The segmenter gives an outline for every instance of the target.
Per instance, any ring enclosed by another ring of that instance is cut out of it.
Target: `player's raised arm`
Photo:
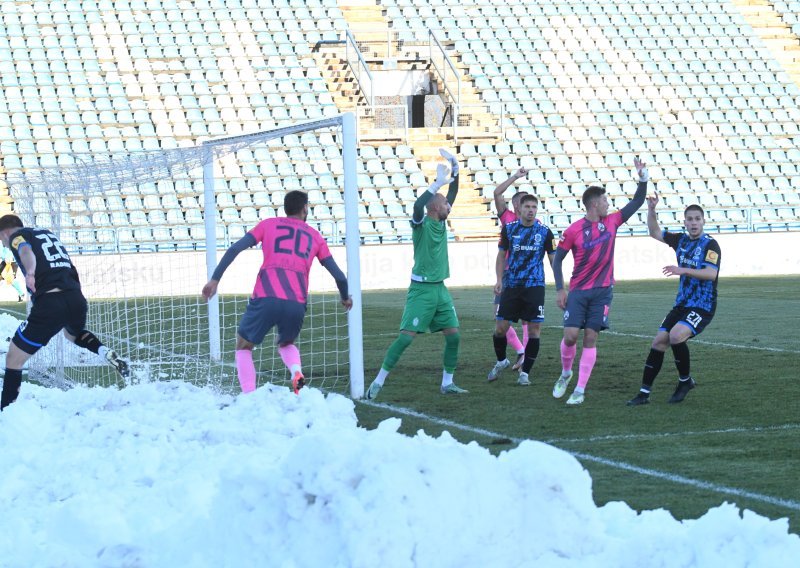
[[[634,164],[638,175],[639,181],[636,192],[632,200],[623,207],[621,211],[624,223],[644,204],[646,194],[647,184],[649,180],[649,174],[645,163],[635,157]]]
[[[223,256],[216,268],[211,278],[202,289],[201,294],[207,301],[216,294],[218,283],[227,268],[233,261],[239,253],[257,244],[257,239],[249,232],[239,240],[231,245]]]
[[[647,198],[648,210],[647,223],[648,225],[649,235],[660,242],[664,242],[663,233],[657,219],[656,209],[659,199],[657,192],[654,192],[653,196]]]
[[[450,166],[450,171],[451,179],[449,185],[448,192],[446,197],[451,206],[454,204],[458,192],[459,184],[459,165],[456,157],[445,150],[440,148],[440,155],[447,160]]]
[[[527,176],[528,170],[521,166],[516,172],[512,173],[510,177],[495,188],[493,195],[495,205],[498,217],[502,216],[507,209],[505,198],[503,196],[506,190],[514,184],[518,180]]]
[[[448,166],[440,163],[437,167],[437,173],[436,178],[426,191],[422,192],[418,197],[414,204],[413,208],[412,223],[417,224],[421,223],[425,214],[425,208],[429,200],[438,192],[441,187],[450,182],[450,171]]]

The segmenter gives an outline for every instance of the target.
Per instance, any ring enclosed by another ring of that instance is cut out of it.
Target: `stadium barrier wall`
[[[108,283],[112,279],[124,279],[126,288],[139,296],[198,295],[206,279],[205,252],[200,251],[145,253],[101,256],[94,255],[72,256],[80,273],[85,292],[89,298],[113,297],[120,288]],[[716,236],[722,249],[721,277],[800,274],[800,231],[752,234],[724,234]],[[411,244],[385,244],[360,248],[362,290],[406,289],[414,258]],[[671,248],[648,237],[623,237],[616,240],[615,276],[618,281],[663,278],[661,270],[666,265],[675,264],[675,256]],[[494,266],[497,253],[496,241],[450,242],[449,253],[451,277],[447,281],[448,286],[494,286]],[[260,249],[251,249],[240,254],[226,272],[219,287],[220,293],[250,294],[261,262]],[[334,281],[322,267],[315,263],[311,275],[311,290],[315,292],[336,292]],[[338,264],[346,270],[345,247],[330,247]],[[572,271],[572,258],[569,254],[563,265],[566,279]],[[548,283],[552,283],[552,274],[548,268],[546,274]]]

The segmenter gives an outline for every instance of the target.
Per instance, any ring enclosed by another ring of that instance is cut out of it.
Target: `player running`
[[[107,347],[91,332],[85,329],[88,305],[82,293],[78,273],[62,244],[55,234],[48,229],[24,227],[20,218],[14,215],[0,216],[0,241],[12,252],[14,259],[24,274],[26,286],[30,295],[32,306],[27,318],[17,329],[10,343],[7,355],[0,410],[6,407],[17,399],[22,381],[22,370],[25,363],[61,330],[69,341],[102,357],[125,378],[130,374],[127,362],[119,358],[115,352]]]

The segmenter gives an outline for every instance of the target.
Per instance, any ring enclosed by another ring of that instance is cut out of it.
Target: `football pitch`
[[[414,435],[419,429],[436,436],[445,429],[462,442],[474,441],[496,454],[526,440],[542,441],[573,453],[592,475],[596,502],[624,501],[637,510],[668,509],[678,519],[695,518],[725,501],[771,518],[789,518],[791,532],[800,533],[800,489],[796,481],[800,465],[800,382],[800,336],[796,322],[800,312],[800,277],[720,278],[718,308],[714,320],[702,334],[691,341],[692,373],[698,384],[682,404],[666,404],[678,380],[670,350],[655,384],[649,406],[629,407],[624,403],[636,394],[653,334],[674,301],[677,279],[619,283],[615,287],[610,329],[600,335],[598,356],[583,405],[569,408],[550,394],[560,370],[561,313],[555,305],[555,291],[549,286],[540,354],[531,374],[532,386],[517,386],[516,373],[506,369],[496,382],[488,383],[485,376],[494,363],[492,290],[485,288],[450,288],[461,323],[461,346],[455,383],[470,391],[468,395],[439,395],[443,344],[442,334],[418,336],[388,378],[377,401],[357,403],[356,411],[361,424],[369,429],[392,415],[402,418],[401,432]],[[405,299],[405,290],[366,293],[364,297],[365,387],[369,385],[397,331]],[[577,378],[577,358],[573,368]]]
[[[528,388],[516,385],[516,373],[506,369],[497,381],[488,384],[486,377],[495,360],[492,342],[494,319],[493,294],[490,288],[450,288],[461,324],[461,346],[455,381],[470,394],[444,396],[439,393],[444,340],[441,334],[418,336],[388,378],[377,401],[357,401],[356,412],[360,425],[371,429],[388,417],[402,418],[401,432],[412,435],[421,430],[436,437],[445,429],[462,442],[476,442],[496,454],[529,440],[545,442],[574,454],[593,477],[595,502],[624,501],[637,510],[667,509],[678,519],[695,518],[725,501],[771,518],[789,518],[791,532],[800,533],[800,489],[796,481],[800,465],[800,382],[800,333],[795,322],[800,314],[800,277],[726,278],[720,278],[718,310],[713,321],[699,337],[691,340],[692,373],[698,384],[681,405],[666,404],[678,378],[669,350],[647,406],[629,407],[624,403],[636,394],[653,334],[674,301],[677,279],[618,283],[615,288],[610,330],[601,333],[596,364],[581,407],[568,407],[550,394],[560,370],[561,311],[556,308],[554,288],[548,285],[541,348]],[[198,382],[238,393],[232,354],[235,326],[243,306],[229,302],[222,307],[229,325],[222,330],[224,364],[211,373],[203,334],[203,312],[196,298],[153,299],[127,307],[126,321],[160,322],[128,328],[123,352],[138,364],[155,365],[157,339],[178,334],[172,345],[199,345],[208,376]],[[365,387],[369,386],[397,332],[405,300],[405,289],[363,293]],[[346,395],[347,380],[327,381],[318,375],[320,368],[347,377],[347,364],[339,355],[347,328],[331,330],[327,318],[316,322],[310,314],[299,341],[305,368],[315,364],[318,371],[307,373],[312,385]],[[286,372],[268,337],[257,351],[258,381],[286,384]],[[124,386],[109,368],[90,367],[88,384]],[[196,320],[188,332],[162,329],[166,307],[178,313],[172,321]],[[188,374],[188,358],[182,353],[169,353],[169,363],[182,369],[156,376],[178,378]],[[1,304],[2,309],[19,318],[25,317],[20,304]],[[338,311],[338,302],[332,294],[331,306]]]

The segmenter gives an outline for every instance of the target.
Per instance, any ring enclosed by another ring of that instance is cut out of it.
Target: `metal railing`
[[[506,117],[506,106],[502,103],[486,103],[478,104],[460,105],[458,114],[459,120],[454,122],[454,135],[457,139],[460,130],[465,136],[474,135],[478,132],[481,127],[485,129],[483,134],[497,135],[503,140],[505,140]],[[478,119],[473,116],[475,114],[483,114],[491,120],[497,119],[497,126],[495,127],[494,123],[481,126],[475,123]]]
[[[373,87],[374,83],[372,74],[362,53],[359,45],[356,41],[351,31],[347,29],[346,34],[346,61],[348,66],[352,71],[357,82],[369,105],[374,107],[374,92]]]
[[[453,114],[453,127],[454,143],[458,144],[458,130],[459,116],[461,105],[461,79],[452,61],[445,52],[444,48],[434,34],[432,30],[428,30],[429,56],[430,62],[441,81],[445,91],[450,100]]]

